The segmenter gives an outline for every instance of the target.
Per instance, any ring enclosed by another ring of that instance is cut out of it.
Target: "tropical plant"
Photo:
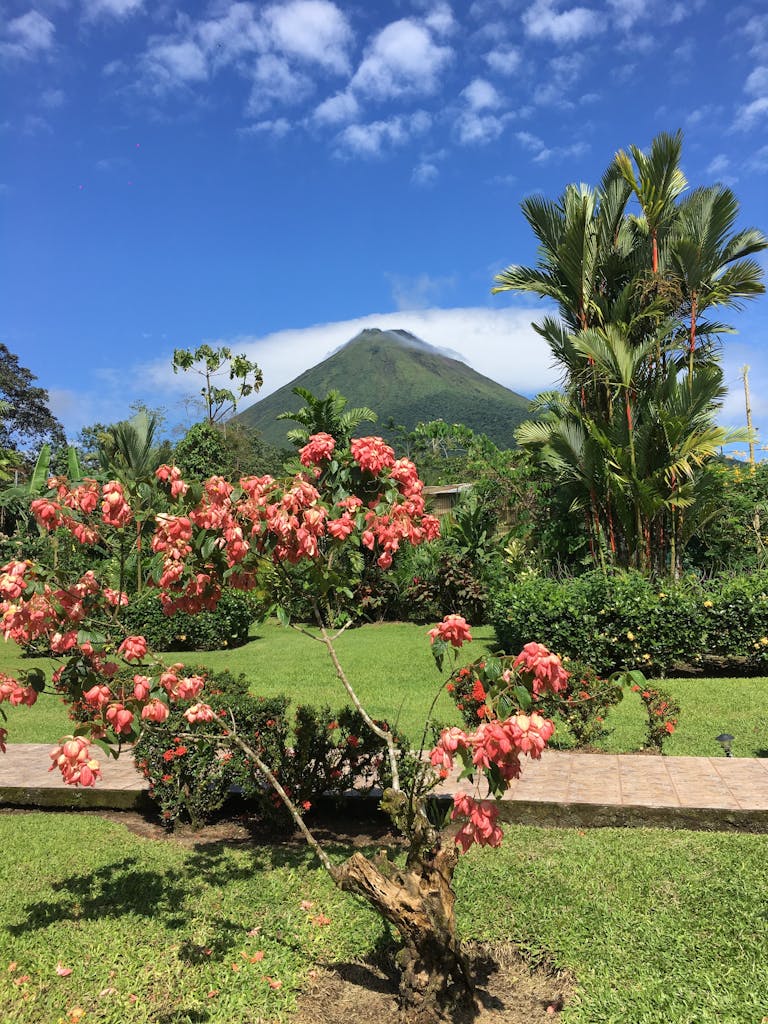
[[[232,350],[225,345],[214,349],[209,344],[203,344],[194,349],[175,349],[173,356],[173,371],[195,372],[203,381],[200,393],[208,422],[212,424],[235,412],[239,401],[257,392],[262,387],[263,377],[260,368],[243,354],[233,355]],[[229,387],[221,387],[215,381],[223,375],[233,384]]]
[[[598,188],[569,185],[558,202],[532,196],[523,203],[523,211],[541,244],[536,268],[511,266],[497,276],[494,291],[526,290],[556,301],[560,318],[547,317],[535,328],[546,339],[563,373],[564,392],[544,394],[537,399],[538,420],[523,423],[516,437],[571,495],[571,507],[583,514],[593,562],[680,574],[684,545],[711,513],[712,488],[707,477],[721,446],[746,437],[745,431],[728,432],[714,423],[725,393],[715,343],[728,326],[700,318],[704,310],[716,306],[733,306],[764,291],[761,266],[751,257],[768,246],[768,239],[756,229],[734,230],[739,205],[730,190],[717,186],[681,198],[688,184],[680,168],[682,134],[657,136],[647,154],[635,147],[617,154]],[[639,205],[639,215],[629,209],[633,196]]]
[[[295,412],[284,412],[276,418],[280,420],[291,420],[299,423],[300,427],[289,430],[286,435],[292,444],[300,446],[306,443],[311,435],[324,433],[336,438],[340,445],[347,445],[359,425],[364,422],[376,423],[377,415],[369,407],[362,407],[347,409],[347,399],[339,392],[332,389],[322,398],[303,387],[295,387],[292,392],[304,400],[306,405]]]

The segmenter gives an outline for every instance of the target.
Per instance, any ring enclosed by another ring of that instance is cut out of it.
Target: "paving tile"
[[[545,751],[538,762],[524,757],[522,775],[511,786],[504,800],[512,814],[516,805],[526,814],[538,806],[548,822],[554,823],[589,807],[593,820],[604,825],[628,813],[632,824],[642,823],[645,812],[650,823],[680,823],[694,827],[701,821],[712,827],[732,827],[734,822],[746,823],[740,827],[765,827],[768,822],[768,759],[675,757],[593,754],[570,751]],[[5,756],[0,755],[0,803],[69,807],[102,806],[124,807],[146,795],[147,783],[136,770],[128,751],[117,760],[100,756],[103,778],[94,789],[66,787],[57,771],[49,772],[49,744],[10,744]],[[458,790],[471,793],[475,787],[467,780],[457,781],[458,769],[438,786],[436,792],[447,796]]]

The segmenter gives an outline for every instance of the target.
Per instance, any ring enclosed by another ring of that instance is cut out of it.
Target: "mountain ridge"
[[[362,424],[359,433],[377,432],[391,440],[396,435],[386,427],[390,419],[410,430],[419,422],[442,419],[449,423],[462,423],[479,433],[485,433],[501,448],[514,446],[514,429],[528,416],[529,400],[474,370],[465,363],[403,329],[367,328],[319,363],[300,374],[287,384],[236,415],[235,420],[259,430],[266,441],[277,446],[286,446],[286,432],[296,424],[275,419],[281,412],[298,410],[304,402],[291,391],[299,385],[321,397],[333,388],[347,397],[349,407],[368,406],[378,414],[376,425]]]

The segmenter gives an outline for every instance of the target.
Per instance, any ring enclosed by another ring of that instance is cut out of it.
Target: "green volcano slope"
[[[358,434],[375,432],[393,438],[386,425],[390,419],[410,430],[419,422],[442,419],[448,423],[462,423],[479,433],[486,433],[501,449],[514,446],[514,430],[528,415],[529,400],[482,375],[405,331],[369,329],[362,332],[325,360],[300,375],[288,384],[238,414],[237,420],[260,431],[265,441],[277,446],[286,446],[286,432],[296,424],[275,419],[281,412],[298,410],[303,403],[291,390],[300,385],[322,398],[331,388],[341,392],[348,400],[348,407],[368,406],[378,414],[378,425],[362,424]]]

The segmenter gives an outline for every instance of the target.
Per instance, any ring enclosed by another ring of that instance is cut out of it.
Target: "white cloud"
[[[733,126],[735,130],[744,131],[748,131],[753,127],[754,123],[764,117],[768,116],[768,95],[758,98],[746,105],[739,108],[735,121]]]
[[[454,127],[458,141],[464,145],[487,144],[498,138],[503,133],[506,122],[510,115],[499,116],[492,114],[482,114],[471,110],[463,112],[457,117]]]
[[[762,96],[768,94],[768,66],[761,66],[756,67],[750,74],[746,80],[744,88],[747,93],[751,95]]]
[[[415,166],[411,176],[411,180],[414,185],[425,186],[432,184],[439,176],[439,169],[435,162],[425,159]]]
[[[11,20],[6,25],[4,31],[5,38],[0,44],[0,56],[12,59],[31,60],[53,48],[55,29],[51,21],[36,10],[30,10],[29,12]]]
[[[319,124],[335,125],[354,120],[359,112],[359,104],[354,95],[348,92],[341,92],[326,99],[316,107],[313,113],[313,119]]]
[[[471,110],[477,111],[496,108],[501,105],[501,98],[493,85],[485,79],[476,78],[462,91],[461,95]]]
[[[526,131],[516,132],[516,138],[524,148],[533,154],[532,158],[534,163],[544,163],[582,156],[589,150],[589,146],[583,142],[578,142],[567,146],[549,147],[537,136]]]
[[[437,88],[440,75],[452,58],[453,52],[450,47],[437,44],[428,28],[411,19],[401,19],[386,26],[375,36],[351,82],[352,87],[363,94],[378,99],[396,98],[403,95],[432,94]]]
[[[237,2],[231,4],[221,17],[208,19],[199,23],[194,30],[201,46],[216,67],[221,65],[236,61],[246,55],[255,52],[264,52],[268,47],[267,33],[255,18],[253,4],[245,2]]]
[[[768,145],[764,145],[752,154],[752,156],[747,160],[746,165],[747,169],[754,173],[768,173]]]
[[[321,324],[305,328],[284,330],[261,337],[249,335],[212,342],[226,344],[257,362],[263,370],[265,383],[259,397],[266,397],[327,357],[365,328],[407,329],[429,344],[455,352],[477,371],[516,391],[530,395],[556,385],[559,376],[551,366],[551,353],[546,343],[530,326],[531,320],[542,317],[542,307],[425,309],[373,314],[350,320]],[[155,362],[138,370],[136,375],[150,395],[182,396],[190,391],[190,382],[172,373],[170,351]]]
[[[613,19],[617,27],[622,31],[628,31],[647,11],[649,5],[647,0],[608,0],[608,4],[613,13]]]
[[[95,20],[101,17],[112,17],[120,19],[125,18],[140,11],[143,7],[143,0],[83,0],[83,13],[88,20]]]
[[[548,61],[546,79],[536,86],[533,93],[534,102],[541,106],[555,106],[567,109],[573,106],[572,94],[585,65],[585,58],[579,52],[556,57]]]
[[[317,63],[336,72],[349,71],[349,60],[347,51],[353,39],[352,31],[344,14],[336,5],[328,0],[291,0],[291,2],[270,6],[264,12],[264,20],[268,27],[275,46],[285,54]]]
[[[731,163],[730,158],[725,154],[720,153],[715,156],[706,167],[706,173],[716,176],[722,175],[729,170]]]
[[[65,103],[65,93],[60,89],[47,89],[41,94],[39,102],[44,109],[53,110],[60,108]]]
[[[336,138],[336,151],[338,155],[355,155],[369,157],[379,157],[385,149],[404,145],[414,137],[422,134],[429,128],[431,121],[430,115],[423,111],[417,111],[408,116],[400,115],[387,119],[364,124],[353,124],[344,129]]]
[[[175,88],[179,86],[206,80],[209,75],[205,55],[195,42],[188,39],[176,42],[171,42],[161,38],[152,39],[148,49],[142,60],[144,69],[157,88]]]
[[[439,2],[432,7],[424,17],[424,24],[437,35],[446,36],[451,34],[457,29],[457,24],[454,18],[449,4],[445,2]]]
[[[255,116],[270,107],[273,102],[288,104],[299,103],[311,93],[314,87],[310,77],[293,68],[285,59],[274,54],[264,54],[257,59],[253,72],[253,86],[246,112],[248,116]]]
[[[241,135],[249,135],[260,134],[269,135],[275,138],[281,138],[291,132],[293,125],[285,118],[278,118],[271,120],[265,120],[251,123],[239,130]]]
[[[484,60],[490,69],[497,74],[508,76],[515,74],[519,68],[522,60],[521,54],[519,49],[513,46],[501,46],[493,49],[484,56]]]
[[[560,45],[576,42],[584,38],[598,34],[604,30],[606,24],[599,14],[591,9],[579,6],[560,12],[556,9],[557,5],[556,0],[536,0],[521,17],[526,32],[531,38],[550,41]]]
[[[442,277],[435,277],[427,273],[418,274],[415,278],[396,274],[387,273],[386,276],[392,287],[392,296],[398,311],[428,309],[438,301],[446,291],[455,287],[456,281],[454,276]]]

